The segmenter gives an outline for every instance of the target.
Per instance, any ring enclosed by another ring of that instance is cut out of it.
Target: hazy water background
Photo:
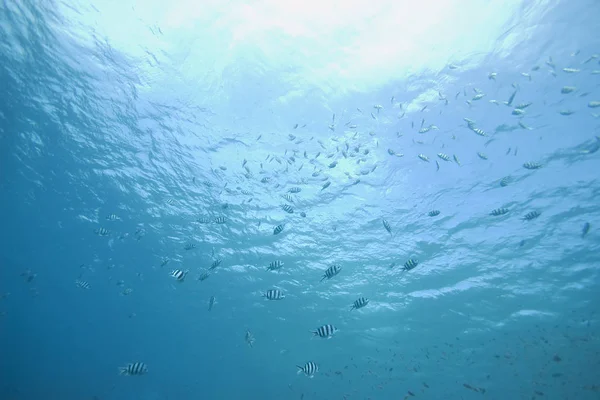
[[[4,399],[301,399],[404,399],[411,392],[418,398],[597,399],[599,395],[598,292],[598,110],[587,103],[600,100],[597,27],[600,5],[597,1],[429,1],[228,2],[4,1],[0,7],[0,191],[2,228],[0,232],[0,396]],[[145,361],[150,373],[140,377],[118,377],[118,367],[134,361]],[[341,330],[332,340],[311,339],[311,330],[330,322]],[[294,186],[300,187],[292,215],[283,212],[281,195]],[[296,364],[315,361],[321,368],[314,380],[296,374]],[[515,88],[515,104],[532,102],[521,119],[504,105]],[[268,303],[259,294],[274,286],[286,291],[286,300]],[[344,269],[335,279],[319,283],[323,271],[334,262]],[[186,282],[177,285],[169,275],[173,268],[190,269]],[[206,281],[196,280],[216,257],[224,261]],[[350,305],[361,295],[372,300],[365,309],[349,312]],[[490,135],[482,138],[467,128],[465,116]],[[280,272],[266,272],[266,265],[277,258],[286,264]],[[412,256],[421,264],[405,275],[400,268]],[[197,223],[198,218],[226,217],[225,225]],[[491,217],[488,212],[502,206],[512,210],[504,217]],[[439,152],[459,157],[462,166],[437,158]],[[256,337],[253,349],[243,341],[247,328]],[[520,218],[534,209],[541,217],[524,223]],[[419,135],[422,120],[439,128]],[[540,170],[523,169],[524,162],[541,162]],[[75,286],[78,277],[90,283],[89,291]],[[112,232],[106,238],[93,234],[100,226]],[[286,223],[283,234],[272,235],[274,225]],[[206,303],[213,294],[218,302],[210,313]],[[486,96],[467,104],[477,88]],[[384,231],[382,217],[391,223],[393,236]],[[583,223],[590,222],[591,231],[582,239]],[[329,177],[330,187],[321,191],[322,177]],[[577,87],[573,93],[561,94],[562,86]],[[505,188],[498,183],[506,175],[512,178]],[[442,211],[436,218],[426,216],[433,208]],[[185,243],[196,243],[196,249],[184,251]],[[464,387],[485,388],[485,394]],[[107,221],[114,212],[121,220]]]

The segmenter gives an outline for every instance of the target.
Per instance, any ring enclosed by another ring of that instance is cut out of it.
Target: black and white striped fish
[[[510,181],[510,177],[507,176],[507,177],[502,178],[500,181],[500,186],[502,187],[507,187]]]
[[[90,284],[86,281],[80,279],[76,279],[75,282],[76,286],[80,288],[86,289],[90,289]]]
[[[429,212],[428,211],[428,216],[430,217],[434,217],[439,215],[440,213],[440,211],[438,210],[433,210]]]
[[[443,153],[438,153],[437,156],[441,159],[445,161],[450,161],[450,157],[447,155]]]
[[[109,214],[106,218],[107,220],[112,221],[120,220],[120,218],[115,214]]]
[[[282,204],[281,207],[284,211],[291,214],[292,213],[294,213],[294,210],[290,205],[286,204]]]
[[[263,297],[269,300],[280,300],[285,298],[285,295],[278,289],[270,289],[263,293]]]
[[[274,260],[276,261],[272,261],[266,269],[271,271],[281,269],[284,264],[283,262],[279,260]]]
[[[286,193],[287,194],[283,194],[282,197],[283,198],[287,201],[291,203],[294,203],[294,200],[292,196]]]
[[[354,302],[351,308],[351,310],[358,309],[365,307],[369,302],[369,299],[368,299],[364,297],[361,297],[354,301]]]
[[[384,219],[382,219],[382,222],[384,227],[388,232],[388,233],[392,234],[392,230],[390,225],[388,221]]]
[[[301,188],[297,187],[293,187],[288,190],[289,193],[297,193],[301,192]]]
[[[127,376],[141,375],[145,374],[149,371],[145,363],[141,362],[133,362],[135,363],[131,363],[127,364],[127,366],[119,368],[120,375],[129,375]]]
[[[297,365],[298,371],[298,373],[303,373],[307,376],[311,378],[313,378],[315,373],[318,372],[318,365],[311,361],[309,361],[303,366]]]
[[[97,228],[94,232],[98,235],[101,236],[105,236],[109,235],[110,231],[102,227],[98,229]]]
[[[541,214],[540,212],[536,211],[532,211],[528,213],[521,219],[528,221],[538,218]]]
[[[490,213],[490,215],[495,216],[500,216],[508,213],[510,211],[506,208],[499,208],[492,210]]]
[[[543,166],[542,165],[538,163],[534,162],[527,162],[523,164],[523,167],[530,170],[539,169]]]
[[[180,269],[176,269],[171,272],[171,277],[175,278],[177,281],[182,282],[183,282],[188,272],[186,269],[186,271],[178,270]]]
[[[214,222],[218,224],[225,224],[226,222],[226,221],[225,217],[221,216],[214,218]]]
[[[314,331],[312,331],[312,332],[314,336],[318,336],[321,338],[325,338],[330,339],[338,330],[336,327],[330,324],[326,324],[318,328]]]
[[[197,222],[203,224],[207,224],[211,222],[211,219],[207,217],[199,217],[197,220]]]
[[[415,268],[419,263],[419,261],[415,259],[410,259],[404,264],[403,268],[405,271],[409,271]]]
[[[341,269],[341,267],[337,265],[333,265],[327,269],[322,277],[321,282],[326,279],[330,279],[340,273]]]
[[[284,228],[284,226],[285,225],[282,224],[278,225],[274,228],[273,233],[275,235],[276,235],[282,232]]]

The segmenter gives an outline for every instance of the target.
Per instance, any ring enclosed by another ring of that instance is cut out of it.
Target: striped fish
[[[190,250],[196,248],[196,244],[192,243],[188,243],[184,245],[184,250]]]
[[[111,214],[107,216],[106,219],[110,221],[115,221],[121,219],[115,214]]]
[[[298,373],[303,373],[307,376],[311,378],[313,378],[315,373],[318,372],[318,365],[311,361],[309,361],[303,366],[297,365],[298,371]]]
[[[276,289],[270,289],[263,293],[263,297],[269,300],[280,300],[285,298],[285,296],[280,290]]]
[[[293,187],[288,190],[289,193],[299,193],[301,190],[301,188],[297,187]]]
[[[142,375],[147,373],[148,369],[145,363],[141,362],[136,362],[134,363],[129,363],[127,366],[119,368],[120,375],[126,375],[130,376],[137,375]]]
[[[214,218],[214,222],[218,224],[225,224],[226,222],[226,221],[225,217],[221,216]]]
[[[521,219],[528,221],[538,218],[541,214],[540,212],[536,211],[532,211],[528,213]]]
[[[184,271],[177,269],[176,269],[171,272],[171,277],[175,278],[177,281],[182,282],[183,282],[188,272],[189,271]]]
[[[326,279],[330,279],[340,273],[341,269],[341,267],[337,265],[333,265],[327,269],[322,277],[321,282]]]
[[[276,235],[282,232],[284,228],[284,226],[285,225],[282,224],[278,225],[274,228],[273,233],[275,235]]]
[[[392,234],[392,230],[390,225],[388,221],[384,219],[382,219],[382,222],[384,227],[388,232],[388,233]]]
[[[429,212],[428,211],[428,216],[430,217],[434,217],[439,215],[440,213],[440,211],[438,210],[433,210]]]
[[[510,211],[506,208],[497,208],[499,209],[495,209],[490,212],[490,215],[495,216],[500,216],[508,213]]]
[[[105,236],[109,235],[110,231],[102,227],[96,230],[93,232],[100,236]]]
[[[288,204],[284,204],[280,206],[284,211],[291,214],[291,213],[295,213],[294,212],[293,208],[289,205]]]
[[[287,201],[291,203],[294,203],[294,200],[292,196],[286,193],[287,194],[283,194],[282,197],[283,198]]]
[[[80,288],[86,289],[90,289],[90,286],[88,282],[80,279],[76,279],[75,282],[76,286]]]
[[[419,264],[418,260],[414,259],[410,259],[404,264],[403,268],[405,271],[409,271],[415,268]]]
[[[274,260],[276,261],[272,261],[266,269],[271,271],[281,269],[284,264],[283,262],[279,260]]]
[[[500,185],[501,187],[505,187],[508,186],[508,185],[510,181],[510,177],[505,177],[500,180]]]
[[[447,155],[443,153],[438,153],[437,156],[441,159],[445,161],[450,161],[450,157]]]
[[[325,338],[330,339],[338,330],[336,327],[330,324],[326,324],[318,328],[314,331],[312,331],[312,332],[314,336],[318,336],[321,338]]]
[[[542,165],[538,163],[534,162],[527,162],[523,164],[523,167],[530,170],[538,169],[542,167]]]
[[[352,304],[351,310],[363,308],[364,307],[369,303],[369,299],[365,298],[366,297],[361,297],[354,301],[353,306]]]

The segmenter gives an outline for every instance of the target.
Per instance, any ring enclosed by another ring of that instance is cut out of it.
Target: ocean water
[[[317,3],[293,1],[33,1],[3,0],[0,11],[0,398],[4,400],[55,399],[207,399],[600,399],[599,287],[600,103],[600,3],[594,0],[326,1]],[[119,368],[135,362],[145,363],[148,372],[138,376],[119,375]],[[328,323],[339,329],[330,339],[315,337],[311,332]],[[309,361],[319,366],[313,378],[297,371]],[[286,297],[275,301],[262,296],[268,289],[279,289]],[[340,274],[321,280],[327,267],[341,266]],[[366,307],[350,310],[361,296],[370,299]],[[182,282],[172,276],[173,270],[188,272]],[[266,268],[273,261],[284,262],[279,271]],[[407,271],[403,265],[413,258],[419,265]]]

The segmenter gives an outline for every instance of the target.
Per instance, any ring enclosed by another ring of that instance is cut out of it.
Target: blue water
[[[409,1],[240,2],[30,1],[4,0],[0,8],[0,399],[52,399],[580,399],[600,399],[599,282],[600,108],[590,107],[600,100],[600,4],[596,1]],[[119,368],[134,362],[146,363],[147,375],[119,376]],[[330,339],[313,338],[311,331],[330,323],[340,330]],[[290,214],[282,210],[283,194],[298,186]],[[320,366],[313,379],[296,372],[309,360]],[[267,301],[260,294],[277,287],[287,296],[281,301]],[[338,276],[319,282],[325,270],[334,263],[343,267]],[[363,296],[371,300],[365,308],[349,311],[354,301]],[[190,270],[182,283],[170,276],[174,269]],[[478,136],[463,118],[471,119],[487,136]],[[268,263],[283,260],[280,271],[267,271]],[[413,257],[420,263],[407,272],[402,265]],[[541,216],[528,222],[521,218],[533,210]],[[507,215],[490,216],[497,208],[508,208]],[[255,337],[252,347],[244,340],[247,330]],[[539,170],[522,167],[527,162],[541,164]],[[219,258],[223,263],[210,272],[208,267]],[[87,282],[89,289],[74,284],[77,279]],[[516,90],[513,104],[504,105]],[[211,295],[217,302],[208,310]],[[272,234],[283,223],[283,233]]]

